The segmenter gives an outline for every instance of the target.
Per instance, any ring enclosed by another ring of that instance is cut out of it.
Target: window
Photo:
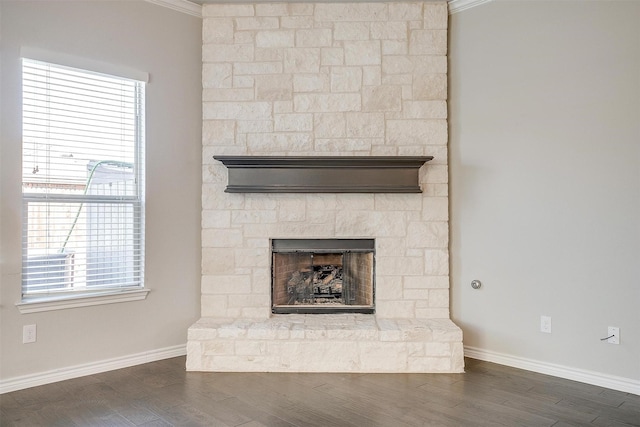
[[[53,297],[103,294],[107,292],[141,289],[144,283],[144,86],[143,82],[23,58],[23,135],[22,168],[23,220],[22,289],[23,301]]]

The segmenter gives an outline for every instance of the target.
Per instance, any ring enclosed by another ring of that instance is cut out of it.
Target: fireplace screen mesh
[[[285,249],[279,250],[281,241],[274,241],[272,264],[272,285],[273,313],[315,313],[338,312],[373,312],[374,304],[374,254],[372,240],[366,240],[363,248],[359,248],[350,240],[349,248],[339,248],[341,240],[322,240],[323,244],[317,245],[318,240],[295,241],[296,250]],[[327,242],[335,242],[336,248],[332,248]]]

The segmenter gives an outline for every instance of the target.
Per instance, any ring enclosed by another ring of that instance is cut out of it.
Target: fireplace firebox
[[[331,313],[374,313],[374,289],[375,239],[272,239],[272,312],[281,314],[296,313],[314,314]]]

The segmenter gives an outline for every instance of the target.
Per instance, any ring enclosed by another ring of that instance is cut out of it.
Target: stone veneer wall
[[[376,319],[445,319],[447,340],[457,344],[437,347],[441,357],[456,352],[456,361],[439,364],[436,370],[462,370],[461,332],[449,320],[448,198],[447,145],[447,33],[448,11],[446,2],[388,3],[336,3],[212,4],[203,6],[203,107],[202,320],[191,329],[188,368],[203,369],[199,352],[214,354],[223,347],[233,348],[232,342],[203,344],[204,336],[219,337],[218,332],[206,334],[208,318],[211,330],[220,331],[221,319],[270,319],[270,238],[376,238]],[[227,170],[211,156],[223,154],[252,155],[382,155],[415,156],[430,155],[435,157],[420,170],[421,194],[226,194]],[[379,323],[376,340],[385,336]],[[430,328],[412,322],[410,328]],[[240,365],[229,362],[228,371]]]

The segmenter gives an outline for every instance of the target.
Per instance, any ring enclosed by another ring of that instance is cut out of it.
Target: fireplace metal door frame
[[[271,299],[272,313],[277,314],[327,314],[350,313],[375,314],[375,295],[376,283],[375,266],[376,262],[375,251],[375,239],[353,238],[355,239],[270,239],[271,253]],[[352,253],[372,253],[372,305],[346,305],[316,306],[276,305],[273,284],[275,275],[274,266],[274,253]]]

